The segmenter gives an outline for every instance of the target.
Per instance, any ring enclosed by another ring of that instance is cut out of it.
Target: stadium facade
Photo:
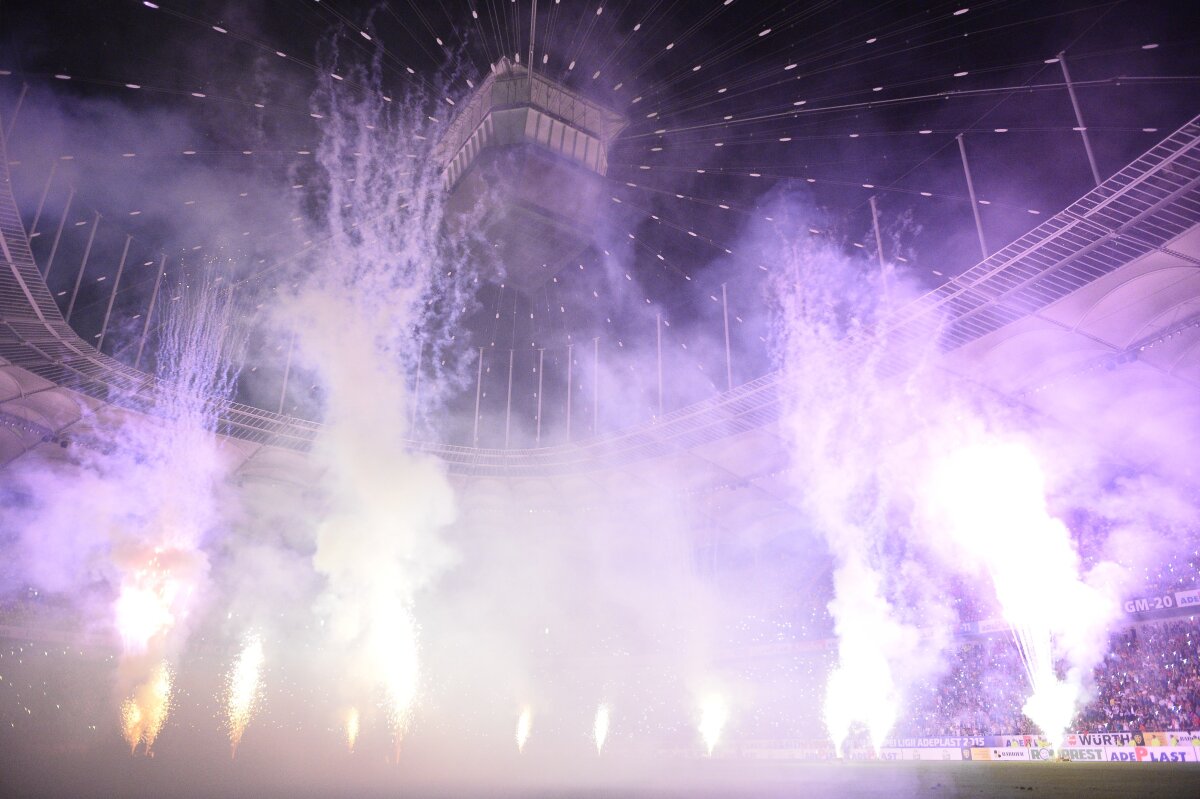
[[[1200,446],[1200,117],[1194,118],[1076,201],[964,272],[830,345],[841,363],[866,363],[886,380],[901,381],[933,346],[936,370],[1081,434],[1121,463],[1172,474],[1187,486],[1198,482],[1194,454]],[[412,438],[402,448],[440,463],[454,490],[458,530],[472,531],[474,545],[501,530],[502,548],[554,551],[567,563],[587,561],[588,536],[568,534],[580,514],[602,519],[595,531],[623,531],[622,505],[648,508],[637,521],[647,527],[685,503],[689,509],[677,517],[703,578],[753,583],[737,559],[757,545],[786,537],[800,515],[787,415],[799,390],[786,371],[774,371],[735,386],[730,365],[728,310],[725,306],[725,363],[710,365],[727,376],[726,388],[701,402],[662,413],[660,353],[659,412],[650,421],[601,432],[593,416],[593,434],[552,446],[488,448]],[[453,224],[472,224],[508,268],[495,278],[532,297],[593,242],[586,224],[602,201],[612,142],[629,123],[623,116],[503,58],[459,111],[436,150]],[[150,313],[134,366],[105,354],[74,331],[51,293],[11,189],[7,156],[0,140],[0,475],[14,464],[78,466],[77,450],[105,450],[116,436],[153,429],[159,412],[182,388],[138,368]],[[834,753],[911,760],[1039,760],[1063,754],[1078,760],[1192,762],[1200,751],[1200,735],[1181,729],[1103,734],[1080,727],[1062,742],[1016,729],[934,738],[908,737],[920,720],[904,719],[890,739],[828,742],[815,723],[807,740],[740,740],[737,755],[746,758],[831,757]],[[323,476],[312,455],[321,443],[323,424],[219,397],[204,397],[230,486],[261,488],[303,506],[321,493]],[[784,636],[766,642],[750,633],[744,646],[721,644],[714,659],[753,665],[756,659],[817,672],[829,668],[837,642]],[[814,720],[817,682],[763,669],[760,692],[779,691],[758,713],[800,708]],[[638,550],[619,570],[643,590],[629,606],[651,597],[667,545],[645,530],[628,537]],[[1016,621],[958,618],[947,662],[970,659]],[[1171,621],[1200,599],[1195,588],[1161,587],[1170,608],[1132,597],[1123,609],[1130,623]],[[789,562],[785,589],[820,604],[832,570],[821,555],[796,568]],[[579,652],[539,652],[533,660],[585,659],[638,636],[606,618]],[[551,594],[562,619],[587,619],[588,596],[561,588]],[[63,641],[63,632],[31,621],[28,626],[1,626],[0,635],[15,640]],[[662,654],[636,651],[614,659],[616,673]],[[1191,634],[1165,628],[1154,644],[1169,650]],[[579,676],[566,668],[542,680],[560,691]],[[476,379],[476,444],[484,364],[481,348]],[[689,599],[676,595],[656,609],[665,617]],[[511,414],[513,361],[510,349],[505,441]],[[686,713],[664,701],[670,729]],[[1023,674],[1011,651],[1006,674]],[[548,583],[576,575],[570,569],[546,577]],[[1117,673],[1106,664],[1097,670],[1103,682]],[[393,720],[397,748],[405,725]],[[539,360],[538,419],[540,440],[541,392]],[[70,644],[94,643],[67,633]],[[476,250],[478,264],[492,256]]]
[[[1123,456],[1137,463],[1147,451],[1194,452],[1200,443],[1200,135],[1200,121],[1194,119],[1087,194],[979,264],[888,316],[875,334],[889,341],[938,340],[945,369],[1086,429],[1089,419],[1126,419]],[[0,289],[0,463],[95,441],[95,431],[153,411],[157,393],[171,390],[149,375],[99,352],[66,324],[34,261],[5,169],[0,215],[4,260]],[[553,447],[488,449],[412,440],[412,450],[436,455],[460,481],[572,480],[621,475],[636,484],[650,462],[674,461],[694,485],[736,484],[738,499],[731,511],[748,502],[756,515],[787,507],[786,492],[772,482],[783,457],[776,427],[784,384],[780,373],[772,373],[649,423]],[[238,478],[304,482],[305,453],[320,430],[320,424],[229,401],[219,401],[220,435],[230,451]],[[1115,394],[1128,405],[1089,407],[1089,398]],[[1119,392],[1091,390],[1094,381],[1121,386]],[[1171,419],[1169,440],[1161,440],[1162,419]],[[847,340],[847,358],[863,343]]]

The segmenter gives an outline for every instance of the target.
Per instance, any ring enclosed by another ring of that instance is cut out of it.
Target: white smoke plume
[[[1076,546],[1066,525],[1048,510],[1044,473],[1033,448],[1021,441],[984,433],[972,442],[970,436],[935,461],[928,472],[922,475],[921,502],[927,515],[922,526],[931,536],[943,536],[949,561],[958,561],[958,568],[992,584],[1004,619],[1011,627],[1033,691],[1023,711],[1057,747],[1086,695],[1092,672],[1107,647],[1109,629],[1120,613],[1119,596],[1109,591],[1110,585],[1094,586],[1087,581]],[[1058,664],[1064,662],[1066,675],[1060,680]],[[1114,565],[1102,564],[1096,567],[1100,574]]]
[[[1071,529],[1053,512],[1051,490],[1081,470],[1065,464],[1060,454],[1034,443],[1044,420],[938,371],[932,341],[901,348],[875,332],[890,303],[903,302],[903,283],[884,280],[861,260],[851,261],[827,245],[788,242],[777,289],[780,300],[777,345],[786,377],[784,428],[791,446],[794,490],[832,556],[834,597],[829,606],[838,642],[838,656],[826,693],[825,722],[839,750],[854,725],[863,724],[875,748],[902,714],[914,684],[937,679],[943,667],[940,654],[962,607],[970,613],[993,605],[1011,628],[1026,667],[1030,693],[1024,712],[1053,742],[1059,739],[1089,695],[1092,672],[1106,651],[1109,630],[1119,615],[1119,597],[1128,585],[1126,565],[1101,556],[1085,565]],[[965,578],[966,596],[951,589],[954,577]]]
[[[884,278],[834,252],[833,247],[808,241],[785,242],[776,291],[780,304],[776,343],[787,378],[784,430],[791,444],[793,484],[817,536],[824,540],[832,556],[834,596],[829,606],[838,640],[838,661],[829,679],[824,714],[828,730],[840,754],[854,723],[864,725],[875,748],[890,731],[901,711],[905,684],[933,668],[924,654],[938,649],[921,639],[918,626],[937,628],[943,612],[921,595],[900,603],[901,590],[920,586],[921,582],[899,583],[901,562],[916,567],[903,551],[905,482],[896,462],[907,425],[921,417],[920,397],[905,381],[888,382],[879,375],[885,358],[914,355],[877,347],[850,350],[847,340],[869,341],[871,326],[883,310]]]
[[[33,513],[14,521],[20,525],[19,555],[31,583],[51,591],[97,597],[84,611],[94,623],[110,628],[120,642],[115,691],[120,702],[123,732],[132,750],[143,744],[149,753],[171,707],[171,673],[206,599],[209,565],[205,545],[220,529],[229,500],[224,482],[231,462],[216,438],[215,402],[229,393],[234,376],[229,369],[237,340],[228,293],[204,281],[193,289],[182,288],[164,325],[159,354],[160,374],[151,415],[137,419],[116,411],[88,423],[89,430],[72,434],[66,463],[53,459],[20,464],[14,477],[31,499]]]
[[[163,420],[162,425],[128,425],[120,434],[132,464],[107,464],[113,478],[125,484],[124,506],[129,512],[146,514],[129,525],[127,520],[113,536],[111,553],[120,576],[115,612],[124,652],[118,674],[129,696],[121,706],[126,739],[134,749],[141,741],[149,752],[170,708],[172,661],[179,655],[207,585],[209,565],[204,545],[222,523],[220,495],[230,465],[214,435],[216,425],[215,402],[230,393],[234,376],[228,366],[235,354],[224,347],[230,339],[231,301],[227,292],[202,280],[200,287],[182,290],[179,308],[169,315],[160,343],[159,363],[164,377],[155,410]]]
[[[413,451],[409,437],[417,370],[424,367],[425,402],[436,408],[438,391],[454,385],[454,365],[442,368],[458,314],[464,309],[462,252],[441,235],[443,189],[431,145],[438,127],[427,121],[420,96],[390,99],[379,88],[379,64],[372,68],[342,68],[360,84],[377,87],[366,92],[327,85],[313,101],[325,119],[315,178],[324,186],[315,222],[326,240],[313,273],[283,305],[282,315],[295,336],[297,357],[321,391],[323,426],[310,454],[322,497],[312,565],[324,582],[316,608],[327,635],[333,678],[345,703],[361,716],[365,732],[374,721],[370,709],[380,704],[397,746],[411,719],[421,690],[419,601],[455,558],[442,532],[456,517],[454,495],[441,462]],[[441,327],[430,323],[436,305]]]

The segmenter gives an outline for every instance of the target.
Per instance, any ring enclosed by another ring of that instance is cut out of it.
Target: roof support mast
[[[479,358],[477,370],[477,389],[476,393],[474,423],[472,445],[478,447],[479,435],[480,407],[484,349],[482,346],[478,348]]]
[[[73,185],[70,188],[62,216],[60,219],[46,264],[43,278],[47,279],[54,262],[62,235],[65,223],[69,215],[71,206],[75,195],[75,189]]]
[[[532,91],[534,72],[534,56],[536,33],[537,11],[537,0],[532,0],[530,30],[530,39],[527,66],[529,82],[530,98],[532,101]]]
[[[658,418],[661,419],[663,412],[663,375],[662,352],[662,315],[660,311],[656,315],[657,383],[658,407]]]
[[[891,299],[890,284],[886,260],[884,254],[881,232],[879,221],[876,195],[871,195],[869,200],[878,260],[885,301],[890,308]]]
[[[39,235],[37,228],[43,212],[45,203],[56,173],[58,161],[56,160],[52,162],[50,171],[44,186],[29,232],[29,238],[31,239]]]
[[[77,276],[65,316],[66,321],[69,323],[73,314],[76,301],[85,271],[87,266],[99,221],[101,217],[99,212],[95,210],[89,234]]]
[[[115,300],[123,274],[131,241],[133,236],[127,233],[123,250],[115,278],[112,285],[101,328],[99,339],[96,345],[96,349],[102,352],[107,330]]]
[[[1102,182],[1086,126],[1083,119],[1080,105],[1069,72],[1064,52],[1059,52],[1058,58],[1073,108],[1077,123],[1077,128],[1081,134],[1089,164],[1095,184],[1099,186]]]
[[[989,254],[984,235],[978,200],[977,200],[964,142],[963,134],[959,133],[956,137],[960,153],[978,237],[982,255],[982,259],[986,260]]]
[[[143,327],[140,338],[134,364],[135,370],[140,368],[142,358],[150,326],[151,318],[154,312],[165,270],[166,254],[161,254],[159,267],[143,323]]]
[[[282,382],[280,391],[277,414],[283,415],[284,411],[288,388],[293,352],[296,336],[294,332],[289,340]]]

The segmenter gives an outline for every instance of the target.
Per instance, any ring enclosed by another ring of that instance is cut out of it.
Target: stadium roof
[[[1193,120],[1081,199],[966,273],[894,312],[880,328],[889,338],[940,336],[949,368],[1047,411],[1076,420],[1087,414],[1127,413],[1135,458],[1139,414],[1178,419],[1176,446],[1194,446],[1200,426],[1200,204],[1200,124]],[[152,414],[156,392],[170,390],[150,377],[95,351],[64,323],[33,262],[10,192],[0,195],[0,226],[6,263],[0,279],[0,460],[7,461],[42,442],[67,439],[87,444],[89,431],[116,412],[110,405]],[[461,476],[543,477],[608,469],[639,470],[639,462],[680,459],[680,471],[702,481],[755,486],[764,501],[781,501],[782,493],[771,489],[782,455],[774,430],[784,384],[776,372],[645,425],[556,447],[499,450],[413,442],[414,449],[437,455]],[[285,451],[304,452],[320,428],[317,424],[229,402],[221,402],[221,430],[245,456],[244,470],[267,472],[297,470],[301,461]],[[1118,381],[1129,386],[1127,408],[1089,407],[1091,399],[1112,394],[1086,390],[1091,380]],[[1168,408],[1140,404],[1152,386],[1154,396],[1170,398]],[[844,345],[849,358],[862,343],[849,339]]]

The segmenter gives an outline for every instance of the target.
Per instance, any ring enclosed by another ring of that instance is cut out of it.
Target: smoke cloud
[[[1131,540],[1145,541],[1150,524],[1128,531],[1130,505],[1146,507],[1126,493],[1128,478],[1114,477],[1119,462],[1096,463],[1084,444],[1029,410],[943,371],[934,341],[900,345],[885,335],[889,310],[912,293],[902,274],[875,271],[826,244],[784,239],[779,246],[777,350],[786,378],[784,427],[789,439],[793,485],[814,533],[824,540],[833,561],[833,598],[830,603],[839,653],[825,693],[825,723],[836,747],[842,748],[853,728],[861,724],[875,748],[899,720],[918,685],[937,681],[945,668],[942,655],[954,624],[994,611],[1011,629],[1029,683],[1024,712],[1052,742],[1060,740],[1081,707],[1092,698],[1092,673],[1107,651],[1110,631],[1121,615],[1120,600],[1132,586],[1134,570],[1157,558],[1152,551],[1131,552]],[[1140,478],[1161,492],[1159,522],[1172,517],[1177,530],[1191,514],[1179,485],[1145,475]],[[1088,544],[1063,519],[1090,520]]]

